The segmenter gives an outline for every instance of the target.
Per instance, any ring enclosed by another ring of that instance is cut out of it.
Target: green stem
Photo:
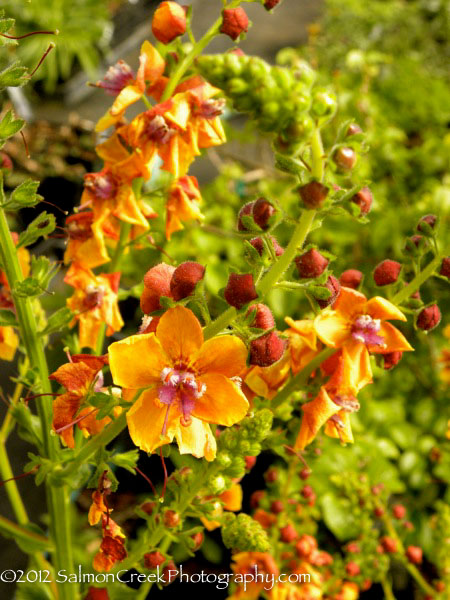
[[[13,522],[2,516],[0,516],[0,532],[7,537],[12,537],[17,540],[25,542],[32,543],[35,547],[39,547],[42,552],[54,550],[50,541],[48,538],[26,528]]]
[[[230,307],[216,319],[204,328],[203,332],[205,340],[209,339],[213,337],[219,333],[229,325],[233,321],[237,314],[236,308]]]
[[[319,129],[316,129],[310,141],[311,145],[311,157],[312,155],[311,173],[312,177],[318,180],[318,181],[322,181],[324,176],[324,151],[320,131]]]
[[[392,589],[391,583],[388,581],[387,577],[385,577],[380,580],[380,582],[384,592],[385,600],[396,600],[394,595]]]
[[[428,278],[432,276],[434,272],[439,265],[442,259],[442,256],[438,255],[420,272],[418,274],[408,285],[403,288],[398,292],[394,296],[391,300],[391,302],[398,305],[408,298],[417,291],[420,287]]]
[[[204,49],[209,43],[219,32],[222,21],[222,14],[207,31],[201,39],[196,43],[192,49],[177,66],[172,74],[161,98],[161,103],[169,98],[170,98],[187,70],[189,69],[196,57],[200,55]],[[228,6],[227,8],[235,8],[240,4],[241,0],[233,0]]]
[[[48,394],[52,392],[47,363],[42,341],[38,335],[37,326],[31,300],[27,298],[18,297],[14,293],[17,284],[23,280],[23,276],[4,210],[0,208],[0,250],[3,266],[12,292],[19,325],[20,338],[25,348],[29,361],[37,371],[39,375],[42,392]],[[54,560],[56,571],[65,569],[69,573],[73,572],[73,564],[69,502],[69,493],[67,487],[54,488],[46,482],[47,503],[50,516],[50,524],[51,534],[55,545]],[[51,436],[52,414],[52,401],[50,396],[42,396],[37,406],[37,410],[41,424],[45,455],[56,462],[58,461],[59,442],[56,437]],[[74,600],[77,596],[77,584],[67,586],[63,585],[59,587],[60,600]]]
[[[294,392],[304,388],[310,376],[322,363],[336,352],[336,348],[325,348],[298,373],[293,377],[290,380],[272,400],[270,405],[272,410],[274,410],[280,406]]]
[[[5,443],[1,439],[0,444],[0,471],[3,481],[10,480],[4,484],[5,489],[8,496],[17,521],[21,525],[26,525],[29,521],[26,509],[24,505],[18,489],[17,484],[14,478]]]

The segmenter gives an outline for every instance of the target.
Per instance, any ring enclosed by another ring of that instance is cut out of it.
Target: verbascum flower
[[[289,351],[292,371],[295,374],[302,370],[321,350],[321,345],[316,333],[314,326],[314,321],[310,320],[300,320],[294,321],[291,317],[286,317],[285,321],[290,327],[283,333],[287,334],[289,341]]]
[[[220,336],[204,342],[202,330],[199,322],[191,310],[178,306],[168,310],[161,318],[154,333],[136,335],[109,345],[110,368],[115,384],[123,387],[127,398],[131,399],[139,389],[145,388],[127,414],[127,418],[130,435],[136,445],[146,452],[152,452],[161,445],[170,443],[175,436],[181,453],[189,453],[212,460],[216,451],[215,439],[210,430],[209,423],[230,426],[244,418],[248,408],[248,403],[238,384],[231,378],[238,377],[244,372],[247,353],[244,343],[235,336]]]
[[[272,555],[267,552],[240,552],[233,555],[232,571],[235,575],[235,583],[244,582],[243,575],[259,573],[264,577],[273,575],[276,579],[279,574],[279,569]],[[238,587],[238,590],[229,597],[233,600],[257,600],[263,591],[265,584],[259,577],[258,581],[254,581],[246,584],[245,589],[243,585]],[[238,579],[241,575],[241,580]]]
[[[195,220],[200,221],[204,218],[200,210],[199,205],[201,201],[201,197],[197,179],[193,176],[185,175],[174,182],[170,189],[166,207],[166,237],[169,241],[173,233],[184,229],[183,222]]]
[[[263,367],[255,366],[250,368],[244,378],[245,384],[257,395],[265,398],[272,399],[277,393],[287,380],[289,376],[290,366],[290,358],[289,351],[285,351],[284,355],[278,362],[271,366],[267,367]]]
[[[93,211],[84,211],[69,216],[66,220],[66,228],[68,236],[68,244],[64,256],[64,263],[74,262],[78,262],[91,269],[106,263],[110,261],[105,242],[105,231],[104,226],[106,217],[106,213],[95,221]]]
[[[17,348],[19,344],[19,339],[13,328],[14,327],[5,326],[0,328],[0,360],[13,361]]]

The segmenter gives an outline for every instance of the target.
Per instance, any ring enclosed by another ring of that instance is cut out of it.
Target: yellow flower
[[[281,359],[269,367],[264,367],[254,366],[250,368],[244,379],[246,385],[256,394],[265,398],[272,399],[288,379],[290,370],[290,356],[289,351],[286,351]]]
[[[199,208],[199,204],[201,197],[197,180],[194,176],[187,175],[180,178],[171,186],[166,207],[167,212],[166,221],[166,238],[170,240],[172,233],[184,229],[182,222],[194,220],[201,220],[204,218]]]
[[[234,482],[229,489],[218,496],[219,501],[211,517],[214,520],[209,520],[204,517],[200,517],[203,524],[208,531],[212,531],[221,525],[221,521],[215,520],[222,516],[224,510],[235,512],[240,511],[242,507],[243,493],[240,483]]]
[[[291,367],[294,374],[302,370],[320,351],[320,344],[314,326],[313,320],[302,320],[294,321],[291,317],[286,317],[285,320],[290,327],[284,332],[288,335],[289,341],[289,348],[291,360]]]
[[[0,327],[0,359],[10,361],[14,360],[15,353],[19,343],[18,337],[13,328],[13,327],[6,326],[4,327]]]
[[[215,457],[215,439],[210,430],[209,423],[230,426],[242,419],[247,412],[248,403],[238,384],[231,378],[239,376],[244,371],[247,351],[243,342],[235,336],[220,336],[204,342],[202,330],[199,322],[191,310],[178,306],[168,310],[160,319],[155,333],[136,335],[109,345],[110,367],[114,383],[127,389],[126,395],[130,399],[138,389],[147,388],[127,413],[128,428],[134,443],[144,451],[150,452],[176,438],[181,453],[188,453],[211,460]]]

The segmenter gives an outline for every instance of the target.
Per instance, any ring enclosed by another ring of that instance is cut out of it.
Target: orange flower
[[[176,2],[166,1],[159,5],[154,14],[152,21],[152,31],[155,37],[162,43],[167,44],[177,37],[184,34],[186,30],[186,10]]]
[[[100,548],[93,561],[93,566],[96,571],[109,571],[117,563],[122,561],[128,556],[124,544],[125,536],[119,526],[111,519],[109,515],[102,515],[102,530],[103,538]]]
[[[94,391],[99,391],[103,383],[102,368],[107,362],[107,357],[80,354],[71,356],[72,362],[63,365],[56,370],[49,378],[56,381],[68,391],[57,397],[53,404],[53,430],[57,432],[68,447],[74,448],[73,426],[76,422],[79,428],[88,435],[95,434],[112,421],[109,417],[99,420],[95,419],[97,411],[88,402],[89,394]]]
[[[19,339],[13,328],[8,326],[2,326],[0,329],[0,359],[8,361],[12,361],[14,359],[15,353],[19,343]]]
[[[215,440],[208,423],[230,426],[244,418],[248,408],[248,403],[238,384],[230,378],[241,375],[244,370],[247,353],[244,343],[235,336],[220,336],[204,342],[200,323],[191,311],[180,305],[170,309],[161,317],[155,333],[135,335],[109,346],[110,367],[114,382],[127,389],[127,397],[132,396],[139,389],[146,388],[127,414],[129,431],[134,443],[144,451],[150,452],[176,438],[181,452],[212,460],[215,455]]]
[[[121,121],[127,108],[131,105],[139,100],[144,94],[147,88],[151,94],[151,89],[158,81],[164,72],[165,66],[165,62],[159,53],[150,42],[145,41],[141,48],[139,60],[140,64],[136,79],[130,81],[130,77],[128,77],[127,85],[119,90],[112,106],[98,122],[95,128],[98,132],[102,131]],[[111,77],[114,77],[114,66],[109,72]],[[123,79],[122,69],[119,69],[118,74]],[[100,81],[97,85],[100,87],[106,87]]]
[[[279,574],[279,570],[274,559],[269,553],[257,552],[242,552],[234,555],[233,558],[232,570],[235,575],[235,581],[239,583],[239,576],[243,576],[247,574],[253,574],[257,573],[263,575],[272,575],[276,578]],[[260,577],[258,581],[248,583],[240,588],[229,598],[233,600],[257,600],[267,584]]]
[[[201,220],[204,218],[199,208],[201,197],[197,180],[194,176],[185,175],[174,182],[170,189],[166,208],[167,212],[166,221],[166,238],[170,240],[172,233],[184,229],[182,222],[194,220]]]
[[[272,399],[287,380],[289,376],[290,366],[290,356],[289,351],[286,351],[282,358],[278,362],[268,367],[263,367],[255,366],[250,368],[244,379],[246,385],[256,394],[265,398]]]
[[[242,506],[243,493],[241,485],[238,483],[233,483],[231,487],[218,496],[219,503],[212,515],[213,520],[209,520],[201,516],[201,521],[208,531],[212,531],[221,525],[221,521],[215,519],[221,517],[224,510],[236,512],[241,510]]]
[[[66,219],[66,224],[69,240],[63,260],[67,263],[72,261],[81,263],[85,267],[91,269],[110,261],[105,243],[103,225],[104,217],[94,221],[94,213],[90,210],[72,215]]]
[[[294,321],[291,317],[286,317],[285,320],[290,327],[285,331],[289,338],[289,347],[291,362],[291,367],[294,374],[302,370],[320,351],[320,344],[315,331],[313,320],[302,320]]]
[[[102,324],[107,324],[106,334],[111,335],[122,328],[124,324],[119,311],[117,294],[119,285],[120,273],[95,275],[90,269],[86,269],[78,263],[74,263],[67,272],[64,281],[76,289],[74,293],[67,301],[67,305],[76,314],[70,326],[73,326],[79,321],[80,347],[89,347],[95,349],[97,340]]]

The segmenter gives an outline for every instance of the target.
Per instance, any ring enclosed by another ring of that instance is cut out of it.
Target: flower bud
[[[304,467],[300,472],[300,478],[303,480],[307,480],[310,476],[312,473],[311,469],[307,468],[309,467]]]
[[[228,304],[238,309],[242,308],[242,307],[258,297],[254,283],[253,275],[249,274],[238,274],[232,273],[229,277],[224,293],[224,297]]]
[[[277,514],[283,512],[284,508],[283,502],[280,500],[274,500],[271,505],[270,509],[272,513]]]
[[[357,156],[355,152],[352,148],[348,147],[341,147],[334,153],[333,159],[338,168],[344,171],[350,170],[356,165]]]
[[[340,277],[339,280],[342,286],[350,288],[357,290],[361,283],[363,278],[363,274],[361,271],[354,269],[350,269],[343,272]]]
[[[203,279],[205,272],[205,267],[195,262],[187,261],[178,266],[173,273],[170,283],[170,293],[174,300],[178,301],[192,295],[198,282]]]
[[[382,507],[376,507],[374,510],[374,515],[378,518],[382,517],[383,516],[385,511],[384,510]]]
[[[394,283],[398,280],[399,275],[402,268],[402,264],[398,262],[388,259],[386,259],[377,265],[373,273],[373,277],[376,285],[381,286],[388,285]]]
[[[395,505],[394,505],[392,509],[393,515],[396,519],[403,519],[406,515],[406,509],[403,505],[399,504]]]
[[[204,536],[203,532],[200,531],[190,536],[191,539],[193,543],[193,550],[196,551],[202,546],[204,540]]]
[[[250,239],[250,244],[256,249],[258,253],[262,256],[264,248],[263,238],[259,237]],[[270,236],[270,240],[272,244],[275,254],[278,257],[282,255],[285,250],[280,246],[278,242],[274,236]]]
[[[351,199],[351,201],[359,206],[361,215],[365,215],[369,213],[371,209],[373,199],[371,191],[368,187],[364,187],[355,194]]]
[[[220,32],[229,36],[234,41],[238,39],[241,34],[248,31],[249,21],[246,13],[242,7],[238,7],[233,9],[224,9],[222,12],[222,16],[223,20],[221,25]]]
[[[165,526],[169,528],[173,528],[178,526],[180,522],[180,515],[176,511],[170,510],[166,510],[164,513],[163,521]]]
[[[347,545],[346,549],[348,553],[352,553],[357,554],[361,552],[361,550],[360,545],[356,542],[351,542]]]
[[[401,359],[404,352],[400,351],[395,351],[393,352],[387,353],[382,355],[384,361],[384,365],[383,365],[385,370],[389,370],[396,366]]]
[[[167,44],[177,37],[184,34],[186,31],[186,12],[184,8],[176,2],[168,1],[163,1],[158,7],[153,15],[152,26],[152,31],[157,40],[165,44]]]
[[[410,521],[404,521],[403,526],[407,531],[412,531],[414,530],[414,526],[412,522]]]
[[[299,558],[308,558],[313,551],[317,549],[317,543],[316,539],[312,536],[307,534],[303,534],[299,539],[296,545],[296,550]]]
[[[161,565],[165,562],[166,558],[159,550],[144,554],[144,564],[147,569],[155,569]]]
[[[361,570],[358,564],[354,562],[349,562],[346,566],[346,571],[347,575],[351,577],[355,577],[361,573]]]
[[[297,532],[292,524],[287,525],[281,529],[280,533],[280,537],[282,541],[286,543],[290,543],[294,541],[298,537],[298,533]]]
[[[240,210],[238,214],[238,223],[237,225],[238,231],[249,231],[248,227],[243,223],[242,218],[242,217],[247,216],[249,217],[252,216],[254,204],[255,204],[255,201],[252,201],[245,204]]]
[[[441,320],[441,313],[439,308],[437,304],[434,304],[423,309],[419,314],[417,318],[417,327],[425,331],[429,331],[433,329],[438,326]]]
[[[250,364],[263,367],[267,367],[277,362],[283,356],[286,345],[285,340],[281,339],[276,332],[272,332],[255,339],[250,344]]]
[[[421,218],[417,226],[417,230],[422,233],[428,233],[430,229],[434,229],[435,226],[437,221],[437,216],[433,215],[432,213]]]
[[[320,276],[325,271],[330,261],[322,255],[319,251],[313,248],[301,255],[295,258],[295,262],[300,279],[309,278],[314,278]]]
[[[277,481],[278,479],[278,471],[274,468],[270,468],[265,474],[265,478],[266,482],[271,483],[273,483]]]
[[[7,153],[2,152],[0,156],[0,169],[4,169],[10,172],[13,168],[13,163],[11,159]]]
[[[268,307],[263,304],[259,303],[250,306],[248,310],[247,315],[256,309],[255,318],[251,325],[253,327],[266,330],[275,327],[275,322],[272,313]]]
[[[327,566],[333,563],[333,557],[327,552],[323,551],[313,550],[309,558],[309,562],[313,565],[319,567],[323,566]]]
[[[329,192],[329,188],[317,181],[311,181],[308,183],[298,188],[299,193],[302,200],[306,208],[311,209],[319,209],[323,204]]]
[[[305,499],[309,499],[315,495],[314,489],[309,485],[305,485],[302,490],[301,493],[301,494]]]
[[[143,312],[147,314],[161,309],[161,306],[159,300],[161,296],[171,296],[170,289],[170,280],[176,268],[165,263],[160,263],[148,271],[144,277],[144,290],[140,301]]]
[[[250,507],[254,509],[258,508],[260,504],[260,502],[265,495],[265,491],[263,490],[256,490],[251,494],[250,499]]]
[[[90,586],[87,594],[84,598],[84,600],[111,600],[109,599],[108,590],[105,588],[101,588]]]
[[[450,279],[450,257],[444,257],[442,263],[441,262],[441,267],[439,271],[439,274]]]
[[[329,298],[321,300],[322,299],[316,299],[317,302],[322,309],[334,303],[338,297],[340,293],[341,286],[339,282],[335,277],[331,275],[328,279],[324,286],[320,287],[325,287],[331,292],[331,296]]]
[[[167,585],[171,583],[176,579],[178,571],[174,562],[170,561],[164,568],[162,572],[162,576]]]
[[[151,502],[150,501],[143,503],[141,506],[141,510],[142,510],[147,514],[151,516],[156,510],[156,506],[157,506],[156,502]]]
[[[406,555],[409,561],[414,564],[421,564],[423,559],[423,553],[421,548],[420,547],[409,545],[406,550]]]
[[[276,7],[282,0],[266,0],[263,6],[268,11],[269,11]]]
[[[349,125],[349,126],[346,133],[346,137],[350,137],[350,136],[362,133],[362,129],[355,123],[353,123]]]
[[[385,487],[383,483],[379,483],[371,487],[371,493],[376,496],[379,495],[380,495],[384,488]]]
[[[271,221],[276,212],[275,207],[268,201],[262,197],[254,202],[252,211],[254,220],[256,224],[264,230],[268,229],[270,227]]]
[[[256,463],[257,458],[254,456],[246,456],[244,457],[245,463],[245,467],[247,471],[251,470],[254,466]]]
[[[380,540],[383,548],[385,552],[390,553],[395,553],[398,551],[398,547],[397,542],[396,540],[388,536],[383,536]]]

